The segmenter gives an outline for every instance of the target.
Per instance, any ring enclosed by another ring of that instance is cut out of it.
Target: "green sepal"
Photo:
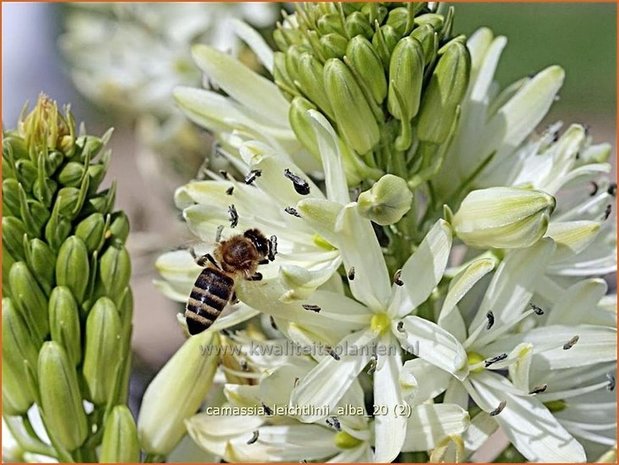
[[[49,295],[53,287],[56,258],[50,247],[43,241],[37,238],[28,241],[27,236],[24,236],[24,249],[26,257],[26,261],[33,272],[37,281],[46,295]]]
[[[99,459],[103,463],[135,463],[140,461],[140,448],[136,425],[130,410],[125,405],[118,405],[112,409],[104,424],[104,430]]]
[[[116,304],[120,303],[120,299],[125,288],[128,286],[131,275],[131,265],[129,255],[127,251],[124,247],[110,246],[103,254],[100,259],[100,263],[99,267],[100,273],[100,278],[105,290],[106,295],[114,299]]]
[[[87,249],[89,254],[99,249],[102,245],[105,239],[106,221],[102,213],[93,213],[81,221],[77,226],[75,230],[75,235],[83,241]]]

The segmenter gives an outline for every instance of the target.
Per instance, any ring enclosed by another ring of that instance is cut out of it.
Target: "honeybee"
[[[191,335],[197,334],[209,328],[231,300],[235,300],[235,285],[239,279],[256,280],[262,279],[262,274],[256,271],[258,266],[274,260],[277,252],[277,236],[271,236],[269,240],[257,229],[249,229],[243,233],[219,242],[212,255],[208,253],[198,257],[191,251],[198,265],[204,267],[196,280],[186,305],[185,314],[188,330]]]

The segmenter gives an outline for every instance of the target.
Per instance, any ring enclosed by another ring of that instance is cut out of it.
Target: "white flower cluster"
[[[482,28],[465,42],[471,57],[471,74],[455,132],[438,173],[420,187],[387,173],[362,193],[351,191],[347,172],[355,154],[322,112],[309,109],[307,117],[321,160],[314,158],[296,138],[288,120],[290,105],[273,82],[253,72],[231,56],[206,46],[193,47],[195,61],[224,94],[211,90],[178,88],[174,95],[189,118],[213,132],[233,170],[248,177],[240,181],[228,173],[210,173],[211,180],[191,182],[177,190],[176,201],[190,229],[210,251],[217,242],[254,227],[277,238],[278,251],[274,261],[259,268],[263,280],[237,282],[238,302],[206,332],[190,338],[146,392],[137,429],[152,454],[168,455],[185,431],[202,449],[226,461],[285,461],[386,462],[424,457],[433,461],[466,461],[500,429],[515,449],[529,462],[593,462],[616,445],[615,388],[616,350],[616,296],[607,294],[607,284],[601,277],[616,270],[616,230],[611,216],[617,186],[608,182],[610,145],[593,145],[585,127],[553,125],[541,135],[534,131],[552,104],[563,80],[563,71],[555,65],[500,90],[492,78],[506,40]],[[200,270],[187,250],[164,253],[156,264],[163,278],[157,285],[168,297],[185,303]],[[405,217],[421,233],[402,238],[406,253],[394,274],[382,231]],[[257,34],[238,28],[269,72],[273,73],[273,53]],[[224,395],[211,395],[202,414],[194,412],[211,388]]]

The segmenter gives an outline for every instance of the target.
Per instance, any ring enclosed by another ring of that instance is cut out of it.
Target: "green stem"
[[[166,460],[166,456],[164,455],[155,454],[147,453],[144,457],[143,463],[158,463],[165,462]]]

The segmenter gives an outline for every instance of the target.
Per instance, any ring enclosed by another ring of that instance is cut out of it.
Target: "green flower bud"
[[[194,415],[204,400],[211,387],[217,366],[218,356],[216,350],[208,352],[203,349],[208,346],[218,346],[220,337],[215,332],[206,331],[189,338],[159,372],[150,384],[143,397],[138,423],[138,432],[142,448],[149,454],[168,455],[186,433],[185,420]],[[173,410],[168,407],[174,405]]]
[[[15,163],[16,171],[16,175],[18,180],[23,186],[26,191],[30,192],[32,189],[32,187],[37,178],[37,169],[33,162],[29,160],[21,159]]]
[[[383,25],[375,33],[372,39],[372,44],[376,49],[385,69],[388,69],[391,54],[399,41],[400,37],[392,27],[388,25]]]
[[[78,162],[68,162],[60,172],[58,176],[58,179],[61,184],[66,187],[76,187],[80,185],[85,171],[85,168],[83,164]]]
[[[418,138],[423,141],[440,144],[447,139],[456,115],[456,110],[465,94],[467,89],[470,71],[470,56],[465,44],[455,39],[439,50],[440,59],[433,73],[429,84],[424,94],[418,121]]]
[[[380,138],[380,131],[371,109],[353,74],[343,62],[337,59],[331,59],[326,62],[324,69],[324,79],[326,92],[334,112],[338,129],[346,141],[356,152],[363,154],[371,150],[378,142]]]
[[[403,151],[409,148],[412,142],[412,138],[409,121],[417,114],[422,91],[424,58],[421,44],[415,39],[411,37],[406,37],[399,41],[392,54],[389,69],[389,77],[388,110],[397,119],[402,121],[401,139],[395,142],[397,149]]]
[[[305,95],[325,113],[331,117],[334,114],[333,109],[326,92],[324,78],[324,70],[322,65],[314,56],[309,53],[305,53],[300,57],[299,64],[299,72],[297,79],[300,88]]]
[[[88,250],[83,240],[76,236],[72,236],[67,238],[60,248],[56,264],[56,281],[58,285],[67,287],[71,290],[78,303],[83,303],[87,287],[89,280],[90,270]]]
[[[346,35],[346,34],[342,20],[339,14],[335,13],[327,14],[322,16],[318,19],[316,23],[317,29],[322,36],[332,33],[342,36]]]
[[[2,190],[3,196],[3,216],[19,216],[20,207],[18,190],[19,192],[19,184],[17,180],[8,178],[3,180],[3,186]]]
[[[364,37],[359,35],[349,41],[346,54],[349,66],[354,69],[356,73],[364,83],[371,93],[377,105],[382,103],[387,94],[387,83],[381,61],[379,56],[370,42]]]
[[[438,50],[438,39],[437,34],[430,24],[426,24],[414,29],[410,35],[411,38],[417,39],[422,46],[424,57],[424,63],[426,66],[432,62]]]
[[[360,194],[358,201],[358,210],[361,215],[380,225],[386,225],[393,224],[399,221],[411,208],[413,195],[404,179],[390,174],[387,174],[382,177],[368,190]]]
[[[5,250],[5,252],[2,257],[2,293],[3,297],[12,297],[9,280],[10,270],[15,261]]]
[[[75,144],[78,148],[81,148],[81,153],[82,159],[94,159],[95,157],[105,145],[104,139],[109,139],[112,133],[108,131],[103,138],[98,137],[90,135],[86,136],[81,136],[76,139]]]
[[[38,376],[41,401],[40,407],[42,411],[47,432],[53,440],[69,451],[75,450],[83,444],[88,435],[88,422],[82,404],[76,371],[64,350],[57,342],[49,341],[44,343],[38,357]]]
[[[322,36],[320,39],[320,43],[322,47],[323,53],[326,59],[333,58],[341,58],[345,55],[348,42],[346,38],[339,34],[333,33]]]
[[[36,386],[32,386],[26,371],[28,365],[32,370],[36,367],[38,356],[38,348],[34,342],[26,323],[9,298],[2,298],[2,354],[3,400],[8,401],[3,406],[8,415],[20,415],[26,412],[35,400]]]
[[[45,239],[52,248],[54,250],[58,250],[70,233],[72,228],[71,221],[65,218],[60,215],[60,204],[57,202],[52,212],[50,219],[45,228]]]
[[[55,268],[56,258],[52,250],[46,243],[39,239],[35,238],[28,242],[26,239],[24,242],[24,249],[27,262],[31,270],[36,270],[35,277],[45,294],[47,295],[51,292]]]
[[[105,423],[103,437],[99,459],[103,463],[135,463],[140,461],[140,448],[138,440],[137,429],[132,415],[129,409],[123,405],[118,405],[112,409]]]
[[[42,151],[40,154],[39,152],[38,162],[37,179],[33,186],[33,193],[36,199],[37,199],[42,203],[46,210],[48,217],[49,215],[48,210],[52,203],[53,194],[56,192],[57,184],[54,180],[49,178],[49,177],[45,155]]]
[[[84,206],[83,214],[87,215],[93,213],[98,212],[105,215],[111,213],[112,208],[115,200],[116,190],[116,185],[113,181],[111,188],[101,192],[95,196],[88,198],[86,203]]]
[[[274,58],[273,79],[274,81],[289,99],[299,94],[293,80],[289,75],[286,64],[286,59],[287,55],[281,52],[274,52]]]
[[[555,206],[555,198],[543,191],[504,187],[474,190],[466,196],[457,212],[453,217],[451,223],[457,236],[465,243],[470,246],[482,249],[491,248],[516,248],[529,247],[538,241],[546,232],[549,222],[549,217]]]
[[[445,19],[442,14],[432,13],[427,13],[416,17],[414,20],[415,25],[420,26],[426,25],[430,25],[434,30],[441,30],[444,24]]]
[[[120,303],[124,289],[128,286],[131,275],[131,265],[129,255],[124,247],[110,246],[101,257],[100,262],[100,275],[101,281],[105,289],[106,294],[114,299],[116,304]]]
[[[121,362],[121,323],[117,308],[111,300],[105,296],[96,301],[89,313],[86,324],[86,338],[84,354],[83,372],[89,391],[89,400],[98,405],[104,405],[109,401],[113,393],[114,385],[116,380],[114,375],[117,364]]]
[[[73,365],[78,365],[82,357],[80,318],[78,306],[69,288],[62,286],[57,286],[52,292],[50,296],[49,305],[50,331],[52,340],[58,342],[65,350]]]
[[[120,211],[112,214],[112,220],[107,233],[106,234],[113,238],[118,244],[124,244],[128,236],[130,229],[129,221],[127,216],[124,212]]]
[[[375,22],[382,23],[385,18],[388,14],[388,9],[384,6],[378,3],[369,2],[362,5],[361,11],[369,20],[370,24],[374,24]]]
[[[386,24],[392,27],[399,36],[401,37],[407,34],[413,26],[413,18],[409,11],[408,7],[396,7],[390,11],[388,15]]]
[[[295,78],[300,74],[299,68],[299,64],[300,60],[302,54],[306,53],[312,49],[304,45],[294,45],[289,48],[284,56],[286,69],[288,76]]]
[[[82,189],[71,187],[66,187],[59,190],[57,200],[59,212],[60,215],[65,218],[71,220],[75,217],[82,207],[84,203],[86,195],[86,191],[82,192]],[[82,185],[88,183],[88,177],[83,177]]]
[[[307,111],[311,109],[316,109],[311,103],[302,97],[297,97],[292,100],[289,111],[289,121],[296,137],[302,144],[313,156],[319,160],[321,156],[318,145],[312,125],[311,119]]]
[[[20,202],[19,212],[27,233],[32,237],[38,236],[43,226],[47,221],[50,215],[48,209],[39,202],[33,199],[28,199],[26,193],[20,184],[19,186],[18,192],[19,196],[19,204]]]
[[[351,14],[346,18],[345,27],[346,31],[346,35],[353,38],[359,35],[361,35],[367,39],[371,39],[374,32],[371,26],[370,22],[365,15],[360,12],[356,11]]]
[[[11,268],[9,276],[9,281],[14,304],[16,305],[37,341],[43,341],[49,332],[47,305],[47,301],[45,296],[25,262],[16,262]]]
[[[83,241],[87,249],[89,255],[95,251],[98,250],[103,243],[104,239],[104,233],[106,224],[103,215],[100,213],[94,213],[81,221],[77,226],[74,234]]]
[[[89,183],[88,194],[91,195],[95,194],[97,190],[104,178],[107,171],[107,163],[99,163],[97,164],[91,164],[88,168],[87,173],[88,171]],[[109,151],[105,153],[110,153]]]
[[[23,222],[17,218],[13,217],[2,217],[2,238],[4,250],[6,252],[15,260],[25,260],[25,253],[23,249],[23,239],[26,232]]]

